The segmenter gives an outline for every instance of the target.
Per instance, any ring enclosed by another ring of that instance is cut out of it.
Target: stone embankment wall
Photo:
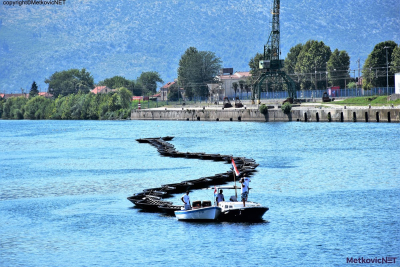
[[[177,120],[200,121],[248,121],[271,122],[285,122],[292,121],[315,122],[400,122],[400,109],[396,108],[368,109],[332,109],[326,108],[322,109],[316,108],[311,108],[293,109],[289,115],[283,113],[282,109],[269,109],[267,114],[262,114],[258,109],[236,109],[232,108],[228,109],[187,109],[185,108],[181,110],[175,109],[154,110],[132,110],[131,117],[132,120]]]

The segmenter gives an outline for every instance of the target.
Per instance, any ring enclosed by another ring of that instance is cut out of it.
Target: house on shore
[[[0,98],[7,99],[13,97],[22,97],[29,98],[29,93],[25,93],[21,94],[17,93],[18,94],[11,93],[13,94],[0,94]],[[51,98],[54,96],[50,93],[46,92],[39,92],[38,95],[47,98]]]
[[[238,71],[234,73],[222,73],[214,78],[214,83],[207,84],[210,93],[211,101],[219,100],[223,100],[224,97],[228,97],[229,99],[233,99],[236,94],[239,98],[246,97],[247,95],[251,96],[251,89],[247,93],[244,86],[242,91],[240,88],[239,81],[243,81],[246,84],[249,79],[250,79],[251,75],[249,71]],[[238,85],[238,89],[235,95],[233,84],[236,82]]]
[[[29,98],[29,93],[25,93],[21,94],[17,93],[17,94],[12,93],[10,94],[0,94],[0,97],[4,99],[6,99],[14,97],[22,97]]]
[[[168,94],[171,86],[172,86],[177,83],[174,80],[173,82],[169,82],[161,87],[160,90],[160,100],[164,101],[168,100]]]
[[[111,89],[106,86],[97,86],[92,90],[91,91],[92,93],[97,94],[104,94],[115,91],[115,89]]]
[[[161,87],[159,92],[160,96],[158,98],[159,101],[168,101],[168,95],[172,87],[172,86],[177,85],[177,81],[176,80],[172,82],[169,82]],[[185,95],[185,91],[183,88],[179,88],[179,98],[182,99],[183,99]]]

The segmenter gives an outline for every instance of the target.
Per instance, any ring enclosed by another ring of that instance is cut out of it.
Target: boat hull
[[[187,210],[174,211],[175,215],[178,220],[193,220],[200,221],[204,220],[206,221],[215,220],[220,216],[221,212],[221,208],[219,207],[211,206],[213,207],[206,207],[197,209]]]
[[[263,215],[270,209],[267,207],[241,207],[243,208],[238,208],[226,210],[221,212],[219,219],[221,221],[262,221],[262,219]]]

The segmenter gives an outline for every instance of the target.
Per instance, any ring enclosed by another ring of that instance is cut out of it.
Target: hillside
[[[119,74],[129,79],[135,79],[144,71],[158,71],[166,82],[175,79],[180,57],[189,46],[194,46],[200,50],[213,51],[221,58],[225,67],[232,67],[236,70],[248,70],[248,60],[258,52],[262,52],[269,35],[271,15],[269,10],[272,1],[256,0],[191,0],[170,0],[166,1],[148,0],[101,0],[66,0],[63,6],[6,6],[0,3],[0,92],[20,92],[21,87],[28,91],[33,80],[37,82],[42,91],[47,90],[44,80],[56,71],[60,71],[72,68],[85,68],[92,73],[96,82]],[[400,44],[400,5],[398,0],[357,0],[353,1],[281,0],[281,40],[282,56],[284,57],[292,46],[313,39],[323,41],[333,49],[346,50],[351,57],[351,67],[356,69],[356,60],[360,58],[362,64],[376,44],[382,41],[392,40]]]

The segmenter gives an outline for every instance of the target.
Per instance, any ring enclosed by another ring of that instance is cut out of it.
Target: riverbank
[[[245,103],[245,108],[223,108],[217,105],[213,106],[170,107],[166,107],[140,110],[136,109],[131,112],[131,120],[175,120],[198,121],[247,121],[270,122],[287,122],[292,121],[315,122],[400,122],[400,106],[383,106],[379,107],[375,106],[352,106],[350,107],[324,103],[304,103],[300,105],[294,105],[289,115],[285,114],[281,109],[281,104],[268,105],[268,112],[265,114],[260,113],[258,105],[249,105]]]

